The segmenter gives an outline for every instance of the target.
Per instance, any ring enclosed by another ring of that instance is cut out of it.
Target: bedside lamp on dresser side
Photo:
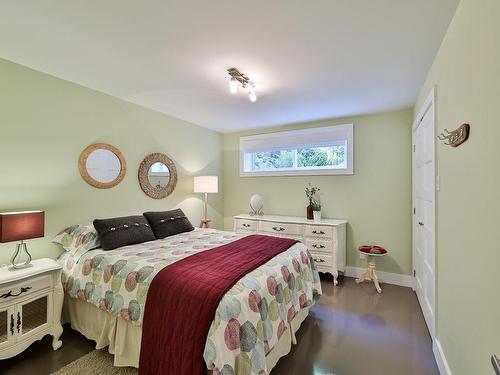
[[[32,266],[31,261],[31,256],[27,249],[26,243],[23,240],[44,237],[44,211],[35,210],[37,211],[28,211],[4,212],[0,213],[0,243],[19,241],[16,246],[15,251],[11,259],[11,270],[26,268]],[[24,253],[25,263],[20,263]]]

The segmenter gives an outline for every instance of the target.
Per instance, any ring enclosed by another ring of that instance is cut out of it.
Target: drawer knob
[[[313,244],[312,247],[318,249],[324,249],[325,247],[326,246],[322,245]]]
[[[321,230],[320,231],[314,230],[311,232],[314,234],[325,234],[325,232]]]
[[[286,229],[282,227],[277,228],[279,227],[273,227],[272,229],[276,231],[283,231]]]
[[[252,225],[244,223],[241,225],[244,227],[249,227]]]
[[[0,298],[5,299],[11,297],[16,297],[21,295],[22,294],[27,292],[31,289],[33,288],[29,287],[21,287],[20,292],[17,294],[13,294],[12,290],[11,290],[8,292],[1,295]]]
[[[326,261],[325,260],[316,258],[314,258],[314,261],[318,263],[322,263]]]

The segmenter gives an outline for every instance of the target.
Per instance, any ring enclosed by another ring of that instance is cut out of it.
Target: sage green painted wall
[[[347,229],[347,262],[349,266],[366,267],[366,261],[359,259],[357,248],[363,244],[376,243],[388,248],[390,254],[378,262],[379,270],[403,274],[411,274],[411,139],[412,109],[375,114],[356,117],[305,123],[248,132],[224,134],[224,203],[225,229],[232,229],[233,223],[232,216],[241,213],[248,213],[250,196],[256,192],[264,197],[264,210],[266,214],[304,216],[307,203],[304,192],[305,187],[309,181],[320,187],[322,194],[322,209],[324,217],[348,219],[349,223]],[[355,174],[350,176],[239,177],[239,136],[259,134],[267,132],[339,124],[354,123]]]
[[[437,194],[437,336],[454,375],[494,374],[488,357],[493,353],[500,354],[500,173],[500,152],[498,142],[500,135],[499,106],[500,102],[500,2],[496,0],[462,0],[453,19],[418,99],[416,108],[420,108],[432,87],[436,85],[437,98],[436,102],[437,120],[436,126],[438,134],[446,128],[450,130],[465,122],[471,123],[470,139],[456,149],[437,141],[437,168],[442,187]]]
[[[195,224],[199,222],[202,212],[201,195],[192,193],[192,176],[200,174],[222,174],[222,135],[194,125],[130,103],[0,59],[0,210],[32,209],[37,208],[46,210],[46,238],[38,240],[30,240],[28,246],[35,257],[56,257],[61,250],[49,241],[58,231],[71,224],[89,222],[98,217],[109,217],[142,213],[146,210],[164,210],[180,206]],[[128,168],[125,178],[117,187],[105,190],[96,189],[85,183],[78,173],[78,159],[81,152],[86,146],[98,142],[112,143],[124,153]],[[176,164],[179,176],[177,187],[170,197],[156,201],[146,196],[139,187],[137,176],[139,164],[151,152],[162,152],[170,156]],[[212,194],[210,198],[211,208],[209,213],[217,226],[222,227],[223,194]],[[0,264],[7,263],[15,243],[0,244]]]

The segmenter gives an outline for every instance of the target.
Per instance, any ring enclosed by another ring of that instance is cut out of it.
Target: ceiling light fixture
[[[256,102],[257,98],[255,91],[255,85],[249,78],[249,77],[242,73],[236,68],[231,68],[227,70],[230,77],[231,77],[229,83],[230,93],[233,94],[237,93],[238,88],[238,84],[240,84],[242,88],[247,90],[249,96],[250,102]]]

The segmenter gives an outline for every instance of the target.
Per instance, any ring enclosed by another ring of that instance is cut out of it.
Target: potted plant
[[[320,189],[318,187],[314,186],[310,183],[309,183],[305,190],[306,196],[309,202],[309,204],[307,207],[307,219],[311,221],[314,217],[313,211],[313,203],[319,193]]]
[[[321,203],[319,197],[320,196],[316,196],[312,203],[313,214],[313,218],[315,222],[320,222],[321,220]]]

